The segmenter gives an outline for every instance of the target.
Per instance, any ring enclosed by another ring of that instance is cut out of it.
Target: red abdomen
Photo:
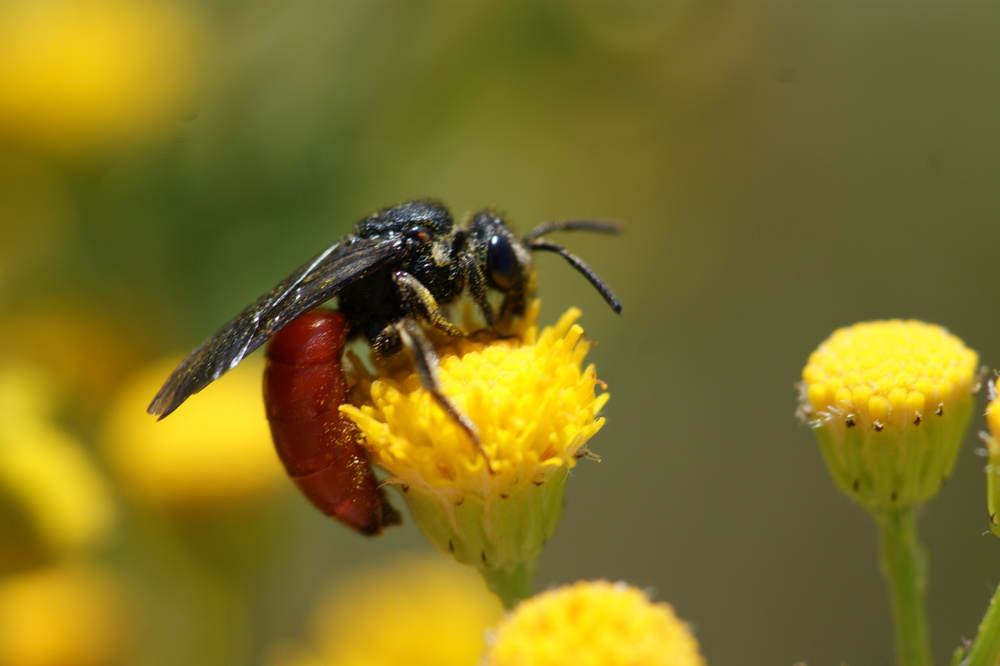
[[[265,407],[275,447],[289,475],[312,504],[328,515],[366,535],[378,535],[383,528],[400,522],[399,514],[391,507],[373,472],[365,451],[359,443],[360,433],[352,421],[341,414],[338,408],[346,399],[346,382],[341,369],[341,358],[347,335],[347,321],[341,313],[327,310],[314,310],[296,318],[275,334],[268,345],[264,384]]]

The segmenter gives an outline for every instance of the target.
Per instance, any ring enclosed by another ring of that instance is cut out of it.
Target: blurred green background
[[[1000,4],[986,0],[885,2],[689,1],[328,2],[316,0],[214,2],[156,5],[183,14],[184,33],[163,68],[181,81],[162,94],[171,112],[121,136],[31,125],[0,104],[0,312],[6,323],[4,358],[27,356],[44,366],[58,349],[59,419],[86,442],[97,443],[115,386],[148,361],[190,349],[248,303],[372,211],[405,199],[435,197],[458,216],[495,203],[521,231],[557,217],[621,219],[629,229],[618,239],[576,234],[555,238],[592,264],[625,303],[620,318],[558,257],[539,257],[544,322],[552,322],[570,304],[582,307],[588,336],[601,343],[590,355],[612,395],[605,428],[591,444],[601,463],[582,462],[573,473],[564,521],[540,562],[539,588],[583,578],[622,579],[649,589],[692,623],[710,664],[885,664],[894,660],[888,606],[877,563],[877,535],[870,517],[834,490],[811,433],[795,419],[796,382],[809,353],[837,327],[873,318],[913,317],[944,325],[978,351],[987,367],[1000,367],[1000,224]],[[240,612],[249,628],[205,663],[260,663],[270,644],[300,637],[319,580],[350,576],[358,565],[423,543],[412,525],[368,542],[312,511],[286,484],[279,499],[205,530],[212,562],[235,577],[248,550],[267,557]],[[987,531],[980,395],[976,416],[950,485],[923,512],[921,526],[931,556],[929,610],[937,662],[973,632],[1000,577],[1000,544]],[[127,508],[103,555],[164,618],[139,663],[182,663],[198,648],[183,609],[206,594],[179,583],[170,548],[156,541],[156,517]],[[137,80],[162,84],[156,68]]]

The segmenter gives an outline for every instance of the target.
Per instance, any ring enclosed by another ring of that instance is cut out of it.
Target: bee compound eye
[[[517,258],[509,240],[501,235],[494,235],[489,238],[486,259],[488,275],[494,286],[503,291],[508,291],[516,285],[519,275],[519,268]]]

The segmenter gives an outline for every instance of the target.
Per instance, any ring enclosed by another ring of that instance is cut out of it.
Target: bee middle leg
[[[439,374],[439,359],[437,354],[418,321],[411,318],[405,318],[388,325],[379,338],[393,337],[398,339],[398,344],[410,351],[415,363],[417,373],[423,386],[450,418],[464,430],[477,450],[484,456],[489,472],[493,472],[489,457],[479,438],[476,425],[443,394]]]

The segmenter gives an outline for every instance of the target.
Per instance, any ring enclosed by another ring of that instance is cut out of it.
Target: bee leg
[[[403,271],[396,271],[393,275],[393,281],[399,290],[406,307],[410,315],[435,327],[450,337],[464,336],[464,332],[456,326],[444,315],[432,293],[418,280],[410,274]]]
[[[488,298],[489,288],[481,265],[470,255],[466,255],[464,261],[464,270],[469,291],[474,301],[481,312],[487,329],[492,329],[496,323],[496,314],[493,307]]]
[[[473,444],[485,459],[489,473],[493,472],[490,460],[479,438],[475,424],[453,404],[442,392],[438,372],[438,357],[418,322],[407,317],[392,324],[388,327],[398,336],[401,344],[411,352],[422,384],[444,411],[466,432]]]

